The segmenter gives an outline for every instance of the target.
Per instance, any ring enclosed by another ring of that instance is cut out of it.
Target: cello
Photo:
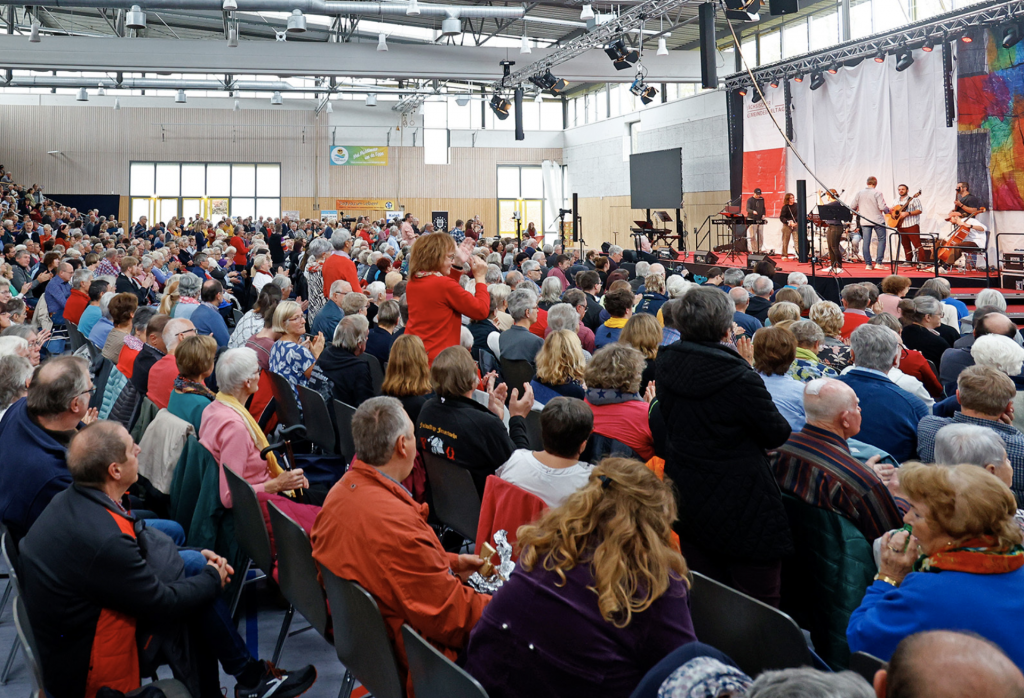
[[[947,266],[952,264],[951,259],[956,251],[956,247],[962,245],[969,235],[971,231],[971,226],[961,224],[953,233],[939,243],[939,248],[937,254],[937,258],[938,262]]]

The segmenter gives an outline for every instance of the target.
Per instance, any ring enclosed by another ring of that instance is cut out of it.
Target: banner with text
[[[329,161],[331,166],[388,166],[388,147],[358,146],[331,146],[329,150]]]
[[[397,203],[393,200],[377,199],[337,199],[335,202],[337,211],[369,210],[374,211],[392,211],[397,210]]]

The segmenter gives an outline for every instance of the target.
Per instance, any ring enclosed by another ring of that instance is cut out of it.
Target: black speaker
[[[709,251],[705,252],[694,252],[694,262],[701,264],[713,265],[718,261],[718,257],[713,251]]]
[[[769,0],[770,15],[779,15],[795,13],[799,11],[798,0]]]
[[[714,89],[718,88],[717,67],[717,53],[715,31],[715,5],[711,2],[706,2],[700,5],[698,14],[699,24],[700,58],[702,86],[706,89]]]
[[[523,118],[522,107],[524,91],[521,87],[514,90],[515,116],[515,140],[520,141],[525,139],[523,124]]]
[[[747,270],[753,270],[756,265],[763,260],[766,259],[777,267],[777,262],[767,254],[756,254],[752,253],[747,256]]]

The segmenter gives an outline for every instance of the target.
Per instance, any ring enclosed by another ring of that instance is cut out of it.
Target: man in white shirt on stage
[[[949,220],[955,228],[954,233],[962,227],[968,228],[967,237],[959,243],[959,247],[972,247],[981,248],[985,246],[987,238],[987,227],[975,218],[965,216],[957,210],[950,214]],[[965,250],[953,248],[948,266],[953,267],[963,254]],[[968,249],[967,253],[971,256],[967,259],[970,266],[976,266],[977,255],[972,253]],[[940,250],[942,245],[940,242]]]
[[[867,270],[873,269],[882,271],[886,245],[886,232],[884,216],[890,211],[882,194],[876,189],[877,183],[876,177],[872,176],[866,180],[867,187],[856,194],[850,207],[859,213],[863,241],[863,252]],[[878,252],[876,263],[872,266],[872,234],[877,234],[878,242]]]

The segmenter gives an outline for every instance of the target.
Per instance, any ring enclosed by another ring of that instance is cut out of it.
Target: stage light
[[[839,67],[837,63],[833,61],[827,68],[827,72],[830,74],[837,74]]]
[[[654,100],[658,93],[658,90],[654,86],[648,85],[645,86],[640,95],[641,102],[645,105],[650,104]]]
[[[113,110],[118,111],[121,109],[119,98],[115,98],[115,101],[113,106]]]
[[[125,27],[137,30],[144,29],[146,26],[146,15],[141,9],[139,5],[132,5],[130,10],[125,14]]]
[[[380,33],[378,39],[378,44],[376,48],[377,51],[387,51],[388,47],[386,41],[386,36],[384,33]]]
[[[176,94],[174,100],[175,104],[183,104],[187,103],[187,100],[185,92],[183,89],[179,89]]]
[[[566,80],[555,77],[548,69],[543,75],[533,76],[529,78],[530,82],[542,90],[547,90],[556,95],[563,93],[568,87],[570,83]]]
[[[726,7],[725,14],[727,19],[744,22],[756,22],[760,20],[759,12],[761,5],[761,0],[726,0]]]
[[[973,38],[968,34],[964,34],[961,38],[962,43],[971,43],[973,42]]]
[[[88,94],[87,90],[83,87],[78,90],[76,97],[76,101],[81,101],[83,102],[88,101]]]
[[[591,4],[583,4],[580,16],[580,20],[590,20],[595,19],[595,14],[593,11]]]
[[[372,93],[371,93],[366,96],[365,106],[370,107],[377,107],[377,95]]]
[[[803,74],[798,74],[792,79],[797,83],[801,83],[805,80]]]
[[[745,97],[748,93],[748,88],[744,86],[745,87],[742,87],[738,88],[737,93],[738,93],[740,97]]]
[[[286,27],[286,31],[290,33],[304,33],[306,30],[306,19],[301,11],[296,8],[288,18]]]
[[[41,24],[37,21],[33,21],[31,27],[29,41],[31,43],[40,43],[40,30]]]
[[[658,47],[656,55],[659,56],[668,56],[669,54],[667,47],[666,39],[664,37],[660,37],[658,41]]]
[[[639,53],[634,49],[627,48],[622,38],[619,38],[609,44],[605,51],[606,53],[613,62],[614,67],[619,70],[627,69],[639,61]]]
[[[754,93],[751,100],[751,103],[754,104],[758,103],[762,101],[762,90],[755,89]]]
[[[527,36],[524,34],[521,38],[520,54],[528,54],[532,53]]]
[[[811,78],[810,87],[811,91],[817,90],[825,84],[825,79],[822,73],[818,72],[812,74]]]
[[[1020,25],[1012,25],[1007,28],[1001,43],[1004,49],[1009,49],[1021,41],[1023,37]]]
[[[912,53],[909,49],[905,49],[897,54],[896,67],[896,72],[902,72],[909,68],[914,63],[914,59]]]
[[[879,50],[877,54],[874,57],[874,61],[877,63],[884,63],[886,60],[886,54],[883,50]]]
[[[922,48],[922,51],[930,53],[934,50],[935,43],[933,39],[928,38],[925,42]]]
[[[771,88],[778,88],[780,83],[778,78],[774,78],[769,83]]]
[[[497,118],[500,120],[504,120],[508,118],[511,104],[500,95],[498,94],[494,94],[489,103],[489,105]]]
[[[283,99],[280,91],[273,93],[271,100],[271,106],[283,106]]]

